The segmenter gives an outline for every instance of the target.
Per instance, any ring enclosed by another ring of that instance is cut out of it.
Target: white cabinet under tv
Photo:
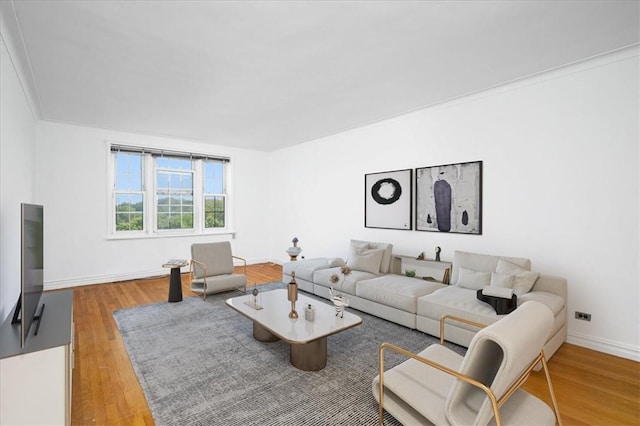
[[[11,325],[11,315],[0,327],[0,425],[70,425],[71,415],[71,397],[73,358],[73,332],[72,291],[58,291],[43,294],[40,302],[46,305],[38,335],[34,335],[35,324],[31,329],[24,348],[20,347],[19,325]]]

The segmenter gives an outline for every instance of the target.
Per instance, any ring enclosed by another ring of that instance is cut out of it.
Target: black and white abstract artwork
[[[423,231],[475,234],[482,234],[482,161],[471,162],[427,167],[416,169],[416,230]]]
[[[412,207],[411,209],[413,183],[412,176],[412,169],[365,174],[365,227],[410,230],[412,229]]]

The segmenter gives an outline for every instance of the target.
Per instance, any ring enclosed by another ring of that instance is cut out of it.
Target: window
[[[193,229],[194,225],[193,180],[193,160],[169,157],[155,157],[156,171],[157,229]]]
[[[139,231],[144,230],[144,202],[143,179],[143,170],[142,155],[133,153],[115,153],[116,160],[115,189],[115,227],[116,231]]]
[[[113,234],[123,236],[188,232],[214,232],[227,230],[229,222],[228,196],[226,180],[229,164],[229,158],[207,156],[199,154],[171,152],[116,145],[110,146],[114,172],[112,198]]]
[[[225,228],[225,209],[224,178],[224,164],[219,162],[209,161],[204,161],[204,189],[203,193],[204,201],[204,218],[205,228]]]

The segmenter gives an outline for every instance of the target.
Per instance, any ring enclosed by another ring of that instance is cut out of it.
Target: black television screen
[[[21,293],[14,317],[15,322],[20,311],[21,337],[21,347],[25,346],[34,319],[40,319],[42,312],[36,317],[38,307],[43,289],[43,281],[44,223],[43,206],[21,203]]]

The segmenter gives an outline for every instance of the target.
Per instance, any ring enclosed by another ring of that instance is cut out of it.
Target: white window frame
[[[116,168],[115,153],[111,153],[112,160],[110,169],[112,173],[111,176],[111,204],[110,208],[111,212],[111,224],[113,233],[135,235],[145,234],[148,229],[147,200],[146,181],[146,175],[148,170],[144,155],[141,159],[141,176],[142,180],[141,185],[142,190],[140,191],[116,190]],[[143,230],[117,230],[116,220],[117,216],[116,209],[117,204],[116,199],[118,194],[141,194],[143,201]]]
[[[208,196],[223,197],[225,209],[224,211],[225,215],[224,219],[225,227],[227,227],[229,219],[228,197],[227,184],[228,180],[227,175],[227,168],[223,165],[223,193],[205,192],[205,177],[204,167],[206,160],[199,163],[202,168],[201,178],[200,182],[202,185],[201,195],[200,199],[201,205],[200,211],[201,213],[200,218],[203,229],[212,230],[224,228],[206,228],[206,199]]]
[[[143,196],[144,210],[143,215],[144,221],[143,230],[127,231],[116,231],[116,192],[115,188],[116,168],[115,156],[111,146],[121,146],[112,142],[107,142],[108,174],[108,211],[107,218],[108,224],[107,239],[161,238],[166,237],[208,235],[234,234],[232,223],[233,213],[231,200],[232,164],[230,158],[212,154],[196,154],[201,157],[209,157],[214,160],[224,158],[223,179],[225,202],[225,226],[218,228],[205,228],[204,195],[204,170],[203,165],[204,159],[198,158],[193,160],[193,229],[157,229],[157,170],[155,158],[151,152],[167,152],[166,156],[171,157],[172,153],[186,156],[190,153],[127,145],[132,149],[138,149],[143,151]]]

